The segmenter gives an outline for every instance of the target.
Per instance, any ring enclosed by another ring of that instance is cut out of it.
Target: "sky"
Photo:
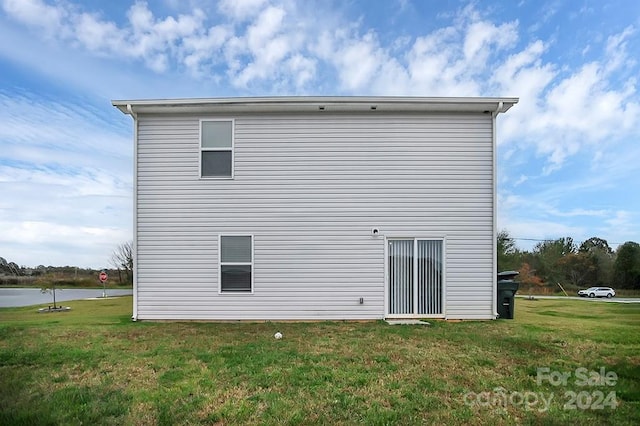
[[[633,0],[516,1],[416,0],[237,0],[203,1],[0,0],[0,256],[21,265],[108,267],[110,255],[117,245],[132,239],[133,149],[132,119],[110,106],[113,99],[306,95],[474,96],[519,97],[519,104],[498,117],[498,228],[507,230],[521,249],[530,250],[539,240],[571,237],[578,243],[594,236],[606,239],[613,248],[626,241],[640,242],[640,2]]]

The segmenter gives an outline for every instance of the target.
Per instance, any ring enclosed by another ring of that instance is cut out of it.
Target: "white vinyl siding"
[[[374,319],[385,317],[385,237],[433,235],[446,238],[446,318],[492,318],[495,310],[493,299],[493,170],[492,115],[479,113],[331,113],[326,111],[313,114],[238,114],[231,116],[156,115],[138,114],[137,181],[138,315],[140,319]],[[234,179],[199,179],[200,120],[234,120]],[[220,294],[218,264],[220,235],[253,235],[253,295]],[[373,227],[380,229],[380,237],[370,235]]]

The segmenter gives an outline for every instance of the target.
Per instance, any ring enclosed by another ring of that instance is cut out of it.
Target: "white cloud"
[[[526,175],[521,174],[519,178],[513,183],[513,186],[517,186],[525,182],[529,179]]]
[[[66,33],[63,23],[68,15],[68,11],[61,7],[51,6],[40,0],[3,0],[3,7],[6,12],[17,20],[31,26],[33,26],[44,31],[47,36],[60,35],[65,35]]]
[[[601,60],[587,63],[567,73],[552,64],[542,62],[542,55],[546,49],[542,41],[535,41],[523,51],[509,57],[496,75],[494,82],[505,93],[517,93],[521,98],[521,103],[500,122],[501,143],[509,142],[518,137],[521,143],[532,144],[538,152],[549,159],[543,171],[548,174],[560,168],[567,158],[585,149],[602,149],[602,144],[613,144],[622,137],[639,132],[640,110],[634,77],[630,77],[621,88],[617,88],[611,76],[612,70],[630,62],[624,41],[633,31],[628,27],[622,33],[611,36]],[[610,49],[613,44],[617,49]]]
[[[588,217],[605,217],[611,213],[606,210],[589,210],[581,208],[576,208],[568,211],[560,211],[556,209],[550,209],[549,213],[556,216],[565,217],[590,216]]]
[[[610,72],[615,70],[622,66],[633,66],[636,60],[634,57],[630,57],[627,53],[627,39],[636,31],[633,26],[629,26],[620,33],[609,36],[606,45],[606,52],[608,59],[606,66],[605,72]]]
[[[640,134],[640,104],[637,86],[637,24],[576,43],[571,49],[585,62],[563,63],[554,36],[533,36],[522,30],[520,20],[495,20],[478,10],[475,2],[452,13],[439,14],[436,25],[385,33],[359,16],[340,15],[349,7],[318,11],[324,5],[284,0],[224,0],[212,6],[172,2],[183,14],[161,15],[152,3],[134,2],[120,19],[65,1],[3,0],[5,15],[19,25],[6,26],[12,37],[21,24],[34,30],[29,37],[15,37],[15,46],[0,46],[3,57],[49,76],[56,83],[81,81],[84,92],[92,94],[157,97],[256,94],[371,94],[441,96],[520,96],[520,103],[499,119],[499,139],[504,158],[517,162],[513,177],[501,174],[501,219],[514,226],[512,233],[532,237],[579,234],[584,228],[573,225],[570,219],[597,218],[608,232],[613,232],[614,222],[624,225],[637,219],[610,205],[563,207],[559,193],[587,192],[591,186],[614,187],[618,179],[637,176],[638,150],[621,143]],[[51,102],[0,93],[0,136],[3,159],[37,165],[31,183],[19,164],[2,171],[18,187],[34,192],[50,175],[50,191],[66,191],[72,207],[78,209],[93,196],[117,200],[130,182],[130,128],[112,129],[112,118],[101,120],[97,114],[64,102]],[[531,190],[536,184],[579,158],[584,159],[593,176],[571,179],[555,173],[564,184]],[[106,156],[124,178],[118,180],[99,164],[99,156]],[[559,15],[557,3],[550,3],[540,13],[549,23]],[[65,225],[52,217],[32,217],[30,222]],[[534,213],[522,222],[517,215],[522,207]],[[529,197],[519,197],[514,188],[533,191]],[[415,13],[415,9],[402,2],[400,12]],[[97,228],[110,229],[112,222],[106,221]]]
[[[637,103],[631,100],[629,94],[608,86],[601,64],[591,63],[585,65],[577,72],[562,81],[549,91],[544,104],[544,112],[539,113],[535,126],[528,126],[539,139],[539,148],[542,152],[550,154],[551,167],[556,168],[562,164],[567,156],[575,154],[586,145],[608,143],[615,141],[621,136],[638,129],[638,122],[640,110]]]
[[[620,245],[628,241],[634,241],[632,236],[637,235],[637,229],[638,217],[637,213],[632,212],[625,210],[618,210],[611,215],[610,218],[604,221],[604,226],[603,226],[597,230],[603,235],[606,235],[608,241],[614,250]],[[639,242],[636,238],[635,242]]]
[[[0,228],[4,230],[0,237],[0,245],[12,247],[11,253],[5,253],[8,259],[24,266],[35,266],[39,264],[52,265],[72,265],[84,267],[106,267],[111,253],[118,245],[131,239],[131,234],[120,229],[116,229],[82,226],[77,226],[35,221],[8,222],[0,220]]]
[[[79,241],[90,239],[94,241],[111,236],[116,236],[110,239],[115,242],[126,240],[131,237],[122,232],[117,230],[94,227],[73,226],[31,221],[21,221],[17,227],[12,223],[3,223],[0,226],[6,230],[0,240],[1,241],[7,243],[34,244],[55,243],[62,241]]]
[[[517,23],[513,22],[497,26],[486,21],[476,21],[469,24],[465,36],[463,46],[464,57],[468,64],[486,66],[486,62],[490,54],[495,50],[500,50],[514,44],[517,39]]]
[[[223,20],[212,24],[202,9],[195,7],[189,13],[158,18],[145,2],[135,2],[128,10],[125,22],[119,24],[101,17],[98,13],[86,12],[68,3],[47,4],[40,0],[17,1],[4,0],[3,7],[8,15],[25,24],[46,29],[63,41],[69,41],[99,56],[124,57],[144,62],[148,68],[158,73],[184,68],[194,77],[219,81],[226,77],[234,87],[249,89],[257,87],[302,92],[307,88],[318,87],[318,68],[334,72],[341,91],[346,93],[409,94],[433,96],[498,95],[519,95],[523,101],[504,121],[501,141],[508,140],[524,126],[530,133],[529,143],[535,144],[539,152],[549,158],[549,170],[556,168],[583,146],[582,140],[601,140],[621,131],[611,118],[618,117],[627,131],[638,121],[638,105],[629,100],[637,96],[634,79],[629,78],[624,92],[607,87],[612,70],[632,66],[634,59],[628,53],[628,40],[636,31],[632,25],[608,37],[602,59],[567,72],[555,64],[542,60],[548,48],[548,42],[533,40],[522,50],[514,50],[520,36],[518,21],[495,23],[479,12],[473,3],[457,11],[449,25],[416,35],[412,42],[404,34],[384,46],[375,30],[364,28],[362,21],[348,22],[345,17],[317,20],[317,8],[304,8],[289,1],[267,0],[222,0],[217,6]],[[558,7],[552,3],[545,6],[543,19],[551,19]],[[496,66],[496,59],[504,53],[510,55]],[[559,140],[558,135],[577,135]],[[541,119],[530,120],[532,113]]]
[[[30,95],[0,91],[0,122],[5,123],[0,128],[0,138],[3,143],[4,151],[1,156],[5,159],[15,161],[28,161],[39,164],[47,163],[68,164],[71,156],[85,157],[85,161],[75,164],[101,169],[101,158],[120,161],[131,156],[131,142],[129,138],[130,129],[124,127],[114,128],[115,122],[108,120],[102,112],[93,111],[87,107],[68,102],[60,102],[52,100],[37,99]]]
[[[276,7],[270,6],[260,13],[254,24],[249,27],[247,31],[247,41],[249,48],[253,51],[255,51],[262,47],[264,47],[265,41],[271,39],[282,30],[282,25],[286,12],[280,7]]]
[[[360,92],[367,91],[387,94],[462,95],[479,95],[483,92],[481,81],[475,80],[490,70],[489,57],[513,45],[517,38],[517,22],[496,25],[484,19],[470,6],[462,10],[454,25],[416,38],[412,46],[405,36],[384,47],[373,30],[361,31],[361,24],[328,19],[318,20],[313,9],[299,9],[293,2],[243,1],[222,1],[218,9],[231,21],[207,27],[205,13],[197,8],[187,14],[161,19],[155,16],[145,2],[135,2],[129,10],[126,23],[119,25],[94,13],[82,12],[66,3],[50,6],[40,1],[33,0],[34,7],[47,9],[56,19],[47,26],[56,27],[61,41],[69,41],[99,56],[122,57],[143,61],[149,69],[161,74],[176,66],[183,66],[193,75],[203,78],[221,73],[214,71],[219,66],[227,67],[226,73],[235,87],[246,88],[260,84],[304,91],[304,85],[312,85],[317,76],[318,58],[332,66],[344,92]],[[9,15],[29,25],[39,25],[36,21],[23,19],[23,14],[7,0],[3,6]],[[301,77],[292,74],[301,71]]]
[[[0,247],[10,247],[10,253],[3,254],[18,263],[33,266],[40,263],[63,265],[99,266],[102,258],[105,266],[111,250],[119,243],[131,239],[132,207],[132,168],[130,128],[107,122],[110,115],[86,105],[42,99],[24,93],[0,91],[0,139],[2,146],[0,154],[0,191],[2,198],[0,205]],[[60,245],[67,247],[63,252]]]
[[[103,22],[93,15],[84,13],[77,16],[76,21],[76,36],[81,45],[91,51],[100,53],[104,50],[111,52],[120,51],[125,45],[125,41],[124,36],[113,22]]]
[[[182,41],[184,49],[182,53],[183,62],[187,69],[196,77],[201,77],[207,74],[206,71],[212,68],[212,64],[219,62],[222,48],[231,36],[232,31],[224,26],[215,26],[209,28],[206,32],[201,35],[193,35],[185,37]]]
[[[244,37],[239,39],[238,50],[229,52],[233,58],[248,53],[249,61],[234,78],[234,84],[240,87],[245,87],[254,80],[261,80],[274,76],[279,65],[288,55],[293,44],[293,40],[282,32],[282,27],[286,13],[283,8],[270,6],[260,13],[255,22],[249,26]]]
[[[95,13],[79,12],[78,8],[66,3],[57,3],[54,7],[39,0],[18,1],[14,0],[4,0],[3,7],[8,15],[28,25],[44,29],[47,33],[63,42],[70,42],[96,54],[117,57],[125,57],[141,60],[151,69],[157,72],[163,72],[167,70],[172,58],[182,58],[198,52],[186,52],[181,40],[192,38],[210,37],[211,31],[207,31],[203,26],[204,14],[200,9],[196,8],[189,14],[180,15],[176,18],[169,16],[164,19],[157,19],[149,9],[147,3],[138,1],[133,4],[127,13],[128,25],[120,27],[114,22],[105,20]],[[191,47],[199,45],[192,42]]]
[[[584,188],[569,183],[563,183],[562,189],[555,185],[538,190],[530,190],[524,195],[502,190],[498,193],[498,224],[500,229],[507,229],[512,237],[523,238],[518,243],[519,247],[530,250],[536,242],[531,240],[554,239],[571,235],[576,241],[582,241],[593,236],[598,236],[613,242],[617,241],[620,235],[613,225],[607,225],[611,218],[617,214],[612,208],[590,208],[589,204],[585,202],[584,207],[575,207],[570,203],[563,202],[569,195],[585,191],[591,182],[584,182]],[[625,231],[631,232],[632,227],[628,227]]]
[[[164,73],[175,67],[184,67],[193,77],[219,79],[218,65],[227,66],[227,74],[234,86],[244,88],[259,82],[278,80],[289,83],[291,87],[300,89],[315,76],[315,59],[308,57],[304,44],[307,24],[305,17],[293,15],[296,9],[292,4],[272,5],[265,1],[238,1],[220,2],[219,9],[230,18],[229,22],[211,26],[205,24],[207,17],[200,8],[194,8],[187,14],[162,18],[156,16],[145,2],[136,1],[128,10],[126,23],[119,24],[103,18],[97,13],[83,12],[67,3],[61,3],[51,6],[37,0],[30,0],[29,7],[19,6],[11,0],[5,0],[3,6],[8,15],[30,26],[39,27],[45,26],[62,43],[69,43],[100,57],[127,58],[144,62],[147,68],[157,73]],[[51,19],[39,20],[33,17],[41,10],[46,10]],[[298,71],[302,73],[300,77],[288,74]],[[234,26],[247,20],[247,25]]]
[[[448,47],[456,45],[457,29],[449,27],[435,31],[429,35],[417,38],[408,56],[408,70],[411,77],[411,82],[421,89],[421,92],[432,93],[437,96],[448,93],[458,95],[475,95],[479,93],[479,85],[472,80],[458,81],[464,70],[456,59],[458,49],[452,49]]]
[[[362,91],[368,87],[375,78],[380,68],[386,61],[390,59],[380,47],[375,36],[371,31],[360,38],[355,38],[349,37],[345,39],[343,34],[339,33],[338,37],[333,40],[333,45],[330,51],[328,58],[336,67],[339,71],[339,76],[342,88],[347,91],[354,92]]]
[[[485,20],[470,6],[461,11],[459,17],[454,25],[436,30],[428,35],[417,38],[408,55],[408,68],[411,89],[427,95],[456,96],[478,96],[486,93],[489,88],[486,84],[486,75],[495,72],[490,59],[499,52],[513,45],[518,40],[517,22],[509,22],[497,25]]]
[[[316,61],[313,59],[305,57],[299,54],[296,54],[287,60],[286,64],[289,74],[293,76],[293,83],[296,88],[301,89],[305,87],[308,83],[312,81],[316,73]]]
[[[221,0],[218,6],[220,11],[234,19],[240,21],[245,21],[255,17],[267,2],[267,0]]]
[[[582,227],[569,225],[550,220],[520,220],[514,221],[504,218],[498,221],[498,225],[499,229],[507,229],[512,237],[518,238],[517,243],[518,247],[524,250],[531,250],[538,240],[552,240],[563,237],[573,236],[576,241],[581,241],[586,230]]]
[[[319,57],[334,67],[342,90],[351,93],[369,92],[377,94],[398,95],[451,96],[480,95],[484,92],[483,83],[485,74],[493,71],[489,61],[495,54],[513,45],[517,40],[517,21],[498,25],[482,19],[472,8],[465,8],[453,25],[435,30],[425,35],[417,36],[413,42],[405,36],[401,36],[386,46],[381,43],[376,32],[370,30],[362,32],[360,23],[338,26],[331,31],[323,30],[318,37],[313,50]]]

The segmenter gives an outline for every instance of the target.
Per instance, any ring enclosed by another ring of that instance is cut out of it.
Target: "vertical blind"
[[[389,242],[389,268],[390,286],[389,291],[390,313],[397,314],[409,314],[413,313],[413,284],[414,280],[413,267],[413,258],[414,240],[393,240]]]
[[[434,240],[417,240],[418,252],[418,314],[442,314],[442,241]]]
[[[389,288],[389,314],[400,314],[437,315],[443,312],[442,300],[443,296],[443,240],[405,240],[389,240],[388,244]]]

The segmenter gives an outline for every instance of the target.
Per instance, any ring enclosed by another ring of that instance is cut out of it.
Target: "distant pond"
[[[51,293],[41,293],[40,289],[36,288],[0,288],[0,307],[16,307],[45,304],[53,304],[53,299]],[[102,297],[103,289],[56,289],[56,304],[64,301]],[[107,286],[106,293],[107,297],[114,296],[119,296],[132,295],[132,290],[112,289],[111,291]]]

